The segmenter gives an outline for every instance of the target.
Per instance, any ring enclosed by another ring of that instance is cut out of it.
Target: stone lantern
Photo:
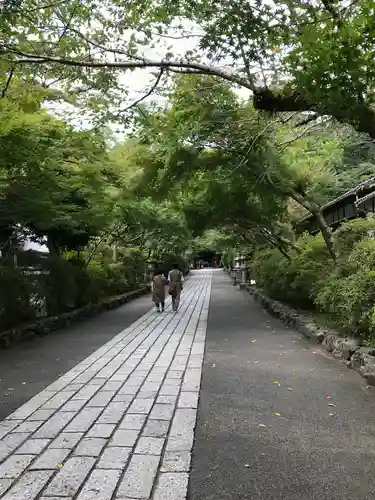
[[[156,269],[157,263],[155,262],[157,261],[151,260],[147,262],[147,269],[149,277],[151,282],[153,280]]]

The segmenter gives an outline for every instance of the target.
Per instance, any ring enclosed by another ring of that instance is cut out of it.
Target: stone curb
[[[309,339],[313,339],[334,357],[343,361],[347,367],[355,370],[363,377],[367,379],[368,383],[375,386],[375,349],[371,348],[361,347],[357,339],[340,337],[334,330],[320,328],[312,319],[302,315],[292,308],[279,301],[270,298],[266,296],[254,285],[246,285],[244,288],[253,296],[254,300],[262,305],[269,313],[278,318],[287,325],[295,329],[300,333]]]
[[[95,304],[88,304],[82,308],[57,315],[43,318],[30,323],[23,324],[8,330],[0,332],[0,349],[3,349],[20,340],[37,336],[47,335],[56,330],[64,327],[70,324],[92,316],[104,311],[114,309],[149,292],[150,288],[148,285],[134,291],[128,292],[119,296],[106,298]]]

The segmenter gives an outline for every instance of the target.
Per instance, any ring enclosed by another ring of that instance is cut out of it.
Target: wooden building
[[[346,221],[365,216],[370,213],[375,213],[375,176],[361,183],[321,208],[325,219],[328,225],[334,230],[337,226]],[[317,223],[315,219],[312,215],[308,215],[299,221],[297,225],[298,232],[308,231],[311,235],[319,231]]]

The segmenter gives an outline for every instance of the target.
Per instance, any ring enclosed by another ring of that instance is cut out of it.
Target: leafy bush
[[[293,278],[290,274],[291,261],[287,260],[277,249],[268,249],[257,251],[253,257],[251,266],[253,275],[258,285],[260,285],[264,290],[266,294],[273,298],[281,300],[291,300],[293,295],[293,291],[291,287],[291,283]]]
[[[34,316],[34,310],[32,306],[33,290],[33,282],[32,278],[27,276],[19,269],[15,269],[0,264],[0,330],[4,330],[12,327],[19,323],[31,320]]]
[[[334,245],[337,256],[342,259],[346,259],[352,250],[356,242],[361,241],[362,239],[370,237],[375,231],[375,218],[369,218],[367,219],[356,219],[342,224],[333,234]]]
[[[358,336],[364,336],[375,333],[374,315],[375,297],[375,270],[368,271],[364,270],[360,271],[347,277],[330,279],[322,290],[317,294],[316,301],[317,305],[324,311],[331,313],[340,323],[345,329]]]
[[[306,235],[299,240],[298,245],[300,253],[295,251],[291,253],[292,260],[288,271],[291,277],[291,287],[294,291],[293,300],[301,306],[307,306],[313,304],[315,296],[330,270],[332,266],[332,260],[321,235],[314,236]]]

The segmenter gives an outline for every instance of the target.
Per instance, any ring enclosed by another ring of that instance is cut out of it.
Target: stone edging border
[[[150,288],[148,285],[134,291],[128,292],[119,296],[106,298],[95,304],[89,304],[81,308],[57,315],[43,318],[30,323],[23,324],[8,330],[0,332],[0,349],[9,347],[12,344],[24,338],[29,338],[37,336],[47,335],[52,332],[70,324],[89,317],[104,311],[114,309],[149,292]]]
[[[368,383],[375,386],[375,349],[371,348],[361,347],[357,340],[353,338],[342,338],[333,330],[320,328],[312,319],[302,315],[292,308],[279,301],[271,299],[265,295],[254,285],[247,285],[240,287],[246,289],[253,297],[255,301],[261,304],[269,313],[278,318],[284,323],[293,328],[306,337],[310,339],[314,339],[319,344],[329,353],[336,358],[345,362],[346,366],[355,370],[363,377],[367,379]]]

